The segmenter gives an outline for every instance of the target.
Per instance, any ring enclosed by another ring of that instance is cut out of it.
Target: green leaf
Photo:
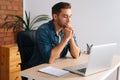
[[[48,15],[39,15],[34,18],[32,19],[34,20],[31,20],[30,13],[31,12],[27,13],[27,11],[25,11],[25,19],[18,15],[8,15],[4,18],[4,22],[0,24],[0,28],[3,28],[8,30],[12,28],[13,28],[13,31],[17,29],[16,28],[22,27],[23,29],[27,30],[31,30],[33,26],[37,23],[42,21],[49,20],[50,19]],[[9,20],[12,19],[8,17],[12,17],[13,19],[14,20]]]
[[[36,23],[43,21],[51,19],[47,16],[49,15],[39,15],[32,20],[30,25],[31,25],[32,28]]]
[[[25,10],[26,21],[26,25],[27,23],[26,28],[27,29],[29,30],[30,28],[29,29],[30,23],[30,11],[28,15],[26,11]]]

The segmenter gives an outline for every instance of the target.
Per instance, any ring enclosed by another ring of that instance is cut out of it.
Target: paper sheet
[[[68,73],[70,72],[65,70],[59,69],[51,66],[47,66],[49,67],[46,67],[38,70],[41,72],[42,72],[53,75],[59,77]]]

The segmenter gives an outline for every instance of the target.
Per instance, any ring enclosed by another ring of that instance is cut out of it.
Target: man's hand
[[[66,39],[68,39],[68,42],[72,37],[72,30],[68,29],[70,28],[65,28],[63,32],[65,36]]]
[[[70,24],[66,24],[64,29],[63,30],[64,35],[65,33],[65,38],[67,38],[69,40],[73,37],[74,33],[74,31],[71,25]]]

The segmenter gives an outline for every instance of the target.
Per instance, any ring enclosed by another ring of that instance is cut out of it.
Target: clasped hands
[[[68,41],[73,37],[74,33],[74,31],[71,25],[70,24],[66,24],[64,30],[63,28],[63,32],[64,34],[66,39],[68,39]]]

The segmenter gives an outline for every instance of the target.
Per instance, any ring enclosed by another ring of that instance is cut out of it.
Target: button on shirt
[[[48,63],[50,58],[52,48],[53,48],[58,45],[63,38],[64,38],[64,34],[62,32],[59,37],[58,35],[57,35],[54,27],[53,20],[49,21],[49,22],[42,25],[37,29],[36,34],[36,45],[34,49],[34,52],[30,61],[29,64],[33,66],[44,63]],[[60,54],[60,58],[65,57],[68,51],[69,49],[70,51],[70,47],[69,43],[67,43],[63,50]],[[74,34],[74,36],[73,37],[76,44],[77,45],[76,39]]]

